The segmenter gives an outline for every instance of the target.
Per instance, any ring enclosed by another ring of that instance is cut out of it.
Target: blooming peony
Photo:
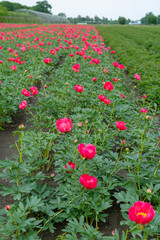
[[[97,183],[98,179],[97,179],[93,176],[89,176],[89,174],[84,174],[82,175],[81,175],[79,180],[80,182],[84,187],[84,188],[88,189],[92,189],[97,187]]]
[[[151,219],[153,219],[155,215],[155,211],[153,209],[152,205],[149,203],[141,201],[136,201],[138,202],[135,202],[133,206],[129,209],[129,218],[130,220],[135,222],[139,224],[145,225],[151,221],[153,220]]]
[[[72,129],[73,125],[72,124],[72,120],[66,117],[63,119],[62,118],[56,121],[57,128],[60,132],[64,133],[68,132]]]
[[[113,90],[113,84],[110,82],[105,82],[104,87],[105,89],[109,91]]]
[[[96,147],[94,145],[90,144],[86,144],[86,146],[82,143],[78,146],[78,150],[79,152],[82,156],[83,157],[89,159],[95,158],[94,157],[96,153]]]
[[[82,92],[83,90],[83,86],[79,85],[77,85],[75,86],[74,87],[77,92]]]
[[[20,109],[25,109],[27,106],[27,101],[25,100],[21,102],[19,106]]]
[[[24,89],[21,90],[23,91],[21,91],[24,96],[29,97],[30,97],[30,92],[28,90]]]
[[[122,121],[116,121],[116,127],[120,130],[124,130],[128,127],[124,126],[127,124]]]

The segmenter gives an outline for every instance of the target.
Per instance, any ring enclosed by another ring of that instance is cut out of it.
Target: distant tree
[[[101,23],[103,21],[97,16],[95,16],[94,19],[96,24]]]
[[[158,24],[160,24],[160,15],[158,15],[157,18]]]
[[[142,18],[141,21],[142,24],[157,24],[158,22],[158,18],[151,12],[150,12],[146,14],[145,17]]]
[[[158,20],[156,16],[152,15],[151,17],[151,15],[147,17],[147,24],[151,25],[152,24],[157,24],[158,22]]]
[[[2,1],[1,3],[0,1],[0,5],[4,7],[9,11],[14,11],[18,9],[19,9],[30,8],[24,5],[19,4],[21,3],[14,3],[7,1]]]
[[[126,24],[127,21],[125,17],[120,16],[118,19],[118,23],[123,25]]]
[[[45,0],[43,1],[37,1],[35,6],[32,7],[32,11],[33,10],[40,12],[51,14],[53,14],[51,12],[52,6],[47,2],[49,1]]]
[[[64,13],[59,13],[58,16],[62,17],[67,18],[66,14]]]
[[[0,7],[0,16],[7,16],[8,14],[7,8],[2,6],[1,4]]]

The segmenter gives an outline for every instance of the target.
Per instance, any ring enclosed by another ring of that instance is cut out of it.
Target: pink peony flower
[[[86,146],[82,143],[78,146],[78,150],[79,152],[82,156],[83,157],[89,159],[95,158],[94,157],[96,153],[96,147],[94,145],[90,144],[86,144]]]
[[[113,84],[110,82],[105,82],[104,87],[105,89],[109,91],[113,90]]]
[[[71,119],[70,119],[66,117],[63,119],[62,118],[56,121],[57,128],[60,132],[64,133],[69,132],[72,128],[73,127]]]
[[[135,202],[133,206],[129,209],[129,218],[130,220],[135,222],[139,224],[145,225],[151,221],[153,220],[151,219],[153,219],[155,215],[155,211],[153,209],[152,205],[149,203],[141,201],[136,201],[138,202]]]
[[[116,121],[116,126],[119,130],[123,131],[121,130],[126,130],[127,127],[125,125],[127,124],[122,121]]]
[[[27,106],[27,101],[25,100],[21,102],[19,106],[20,109],[25,109]]]
[[[77,85],[75,86],[74,87],[77,92],[82,92],[83,90],[83,86],[79,85]]]
[[[89,176],[89,174],[84,174],[82,175],[81,175],[79,180],[80,182],[84,187],[84,188],[88,189],[92,189],[97,187],[97,183],[98,179],[97,179],[93,176]]]
[[[30,97],[30,92],[28,90],[24,89],[21,90],[23,91],[21,91],[24,96],[29,97]]]

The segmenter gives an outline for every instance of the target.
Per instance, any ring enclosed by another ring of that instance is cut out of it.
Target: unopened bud
[[[112,230],[112,236],[115,236],[115,230]]]
[[[20,129],[18,130],[23,130],[24,129],[24,125],[22,124],[20,124],[18,128]]]
[[[128,152],[129,152],[129,148],[126,148],[125,151]]]
[[[51,178],[55,177],[55,173],[51,173],[50,177],[53,177]]]
[[[146,193],[149,194],[153,193],[152,192],[152,190],[151,189],[147,189]]]
[[[75,138],[74,143],[77,143],[79,141],[76,139]]]
[[[10,205],[6,205],[6,210],[8,210],[12,207]]]
[[[147,114],[146,119],[149,120],[150,118],[149,114],[148,116]]]

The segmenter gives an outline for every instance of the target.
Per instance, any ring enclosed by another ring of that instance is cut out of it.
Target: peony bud
[[[115,230],[112,230],[112,236],[115,236]]]
[[[74,143],[77,143],[79,141],[76,139],[75,138]]]
[[[150,118],[149,114],[148,116],[147,114],[146,119],[149,120]]]
[[[78,124],[79,127],[82,127],[83,125],[80,121]]]
[[[129,148],[126,148],[125,151],[128,152],[129,152]]]
[[[124,140],[123,139],[122,144],[126,144],[126,141]]]
[[[151,189],[147,189],[146,193],[150,195],[152,192],[152,190]]]
[[[20,129],[18,130],[23,130],[24,129],[24,125],[22,124],[20,124],[18,128]]]
[[[55,173],[51,173],[50,177],[52,178],[55,177]]]
[[[6,205],[6,210],[8,210],[12,207],[10,205]]]

